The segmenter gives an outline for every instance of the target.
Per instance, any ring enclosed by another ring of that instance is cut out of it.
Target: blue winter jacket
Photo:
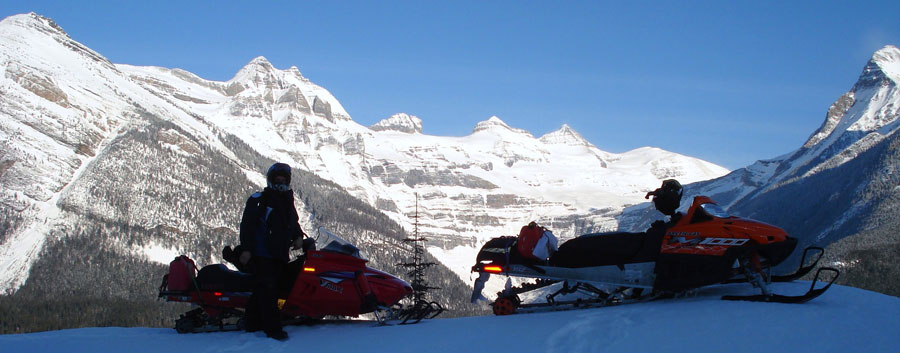
[[[254,257],[263,257],[285,262],[290,260],[290,248],[293,242],[303,234],[298,222],[299,218],[294,203],[293,192],[278,192],[266,187],[262,192],[253,194],[248,200],[243,213],[240,228],[240,241],[242,246],[250,251]]]

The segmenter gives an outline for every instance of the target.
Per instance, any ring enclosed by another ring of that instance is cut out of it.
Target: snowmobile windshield
[[[321,251],[332,252],[352,256],[363,260],[367,260],[364,254],[356,246],[344,239],[328,230],[324,227],[320,227],[318,233],[319,233],[316,239],[316,247]]]
[[[731,216],[722,208],[718,205],[713,203],[705,203],[700,206],[703,211],[709,215],[718,218],[730,218]]]

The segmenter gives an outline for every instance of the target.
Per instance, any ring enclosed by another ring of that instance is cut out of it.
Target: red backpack
[[[169,291],[187,291],[193,288],[193,282],[196,275],[196,265],[190,258],[185,255],[180,255],[171,262],[169,268],[169,273],[167,279],[167,287]]]
[[[530,222],[527,226],[522,227],[518,236],[517,247],[519,254],[525,258],[537,260],[543,260],[534,256],[533,252],[545,229],[534,222]]]

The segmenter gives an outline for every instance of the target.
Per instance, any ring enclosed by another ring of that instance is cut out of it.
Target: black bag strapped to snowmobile
[[[547,229],[536,224],[536,222],[531,222],[527,225],[522,227],[517,238],[517,249],[520,255],[524,258],[532,260],[538,260],[545,261],[551,257],[558,248],[558,239]]]
[[[200,290],[209,291],[238,292],[248,292],[253,290],[254,284],[253,278],[250,274],[232,270],[228,268],[223,264],[214,264],[205,266],[199,270],[196,280]]]
[[[483,246],[481,251],[477,254],[476,261],[478,263],[485,263],[508,264],[510,261],[510,249],[516,247],[517,238],[510,236],[502,236],[490,240]],[[517,256],[517,252],[511,255],[513,256]]]
[[[549,262],[551,266],[571,268],[616,265],[620,265],[628,263],[649,262],[655,262],[659,256],[659,250],[663,235],[662,232],[646,233],[637,233],[615,232],[613,233],[598,233],[586,234],[569,240],[560,246],[555,255],[551,257]]]

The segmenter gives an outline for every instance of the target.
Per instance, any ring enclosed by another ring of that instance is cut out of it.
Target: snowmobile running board
[[[817,297],[824,293],[835,281],[838,277],[840,273],[837,269],[827,267],[818,269],[809,289],[805,294],[798,296],[789,296],[774,294],[764,294],[745,296],[723,296],[721,300],[740,301],[771,302],[779,303],[794,304],[804,303]],[[823,271],[830,272],[834,274],[827,284],[821,288],[815,288],[817,282],[818,282]]]
[[[609,294],[588,283],[578,282],[572,287],[567,281],[563,281],[563,287],[546,297],[546,302],[523,304],[517,294],[511,293],[500,297],[492,304],[494,315],[503,315],[571,310],[639,303],[653,300],[659,298],[660,292],[644,296],[629,296],[624,293],[630,289],[636,293],[643,290],[639,288],[620,288]],[[553,298],[560,294],[569,294],[579,292],[596,295],[594,298],[584,298],[573,300],[557,301]]]
[[[620,265],[612,265],[576,268],[555,267],[542,265],[509,264],[505,266],[488,265],[481,263],[474,265],[471,271],[489,275],[492,274],[537,279],[560,281],[568,281],[578,283],[587,283],[604,286],[652,289],[655,277],[654,272],[655,262],[643,262],[641,263],[631,263]],[[487,278],[479,277],[479,281],[486,282]]]
[[[423,301],[412,307],[403,307],[398,304],[393,307],[378,306],[373,313],[375,320],[345,319],[317,319],[302,317],[282,320],[281,325],[286,326],[302,326],[330,324],[372,323],[376,326],[409,325],[418,323],[424,319],[432,319],[446,310],[438,303]],[[183,314],[176,321],[175,330],[180,333],[200,333],[234,331],[244,331],[243,312],[239,310],[223,308],[228,309],[223,316],[216,318],[210,318],[200,307]]]

